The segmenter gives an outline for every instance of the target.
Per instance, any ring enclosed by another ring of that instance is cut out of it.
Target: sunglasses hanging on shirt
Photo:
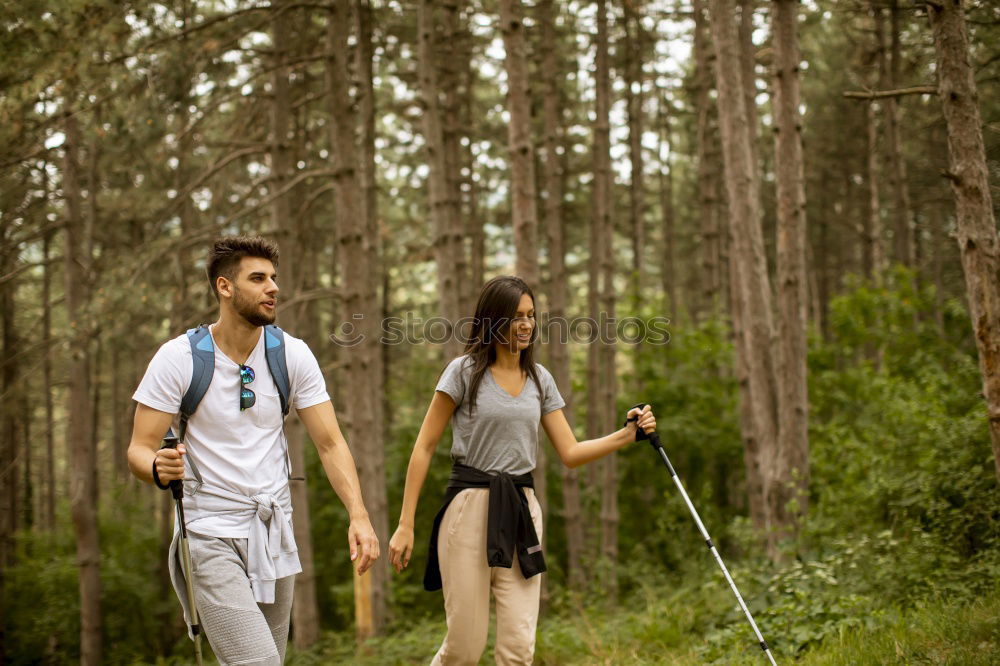
[[[252,367],[246,365],[240,364],[240,377],[241,381],[240,402],[240,410],[243,411],[250,408],[255,404],[256,399],[255,392],[245,386],[251,383],[255,380],[255,373]]]

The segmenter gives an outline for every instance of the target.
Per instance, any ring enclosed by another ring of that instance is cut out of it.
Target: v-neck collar
[[[487,369],[494,385],[505,395],[512,399],[517,399],[523,395],[525,389],[528,381],[527,373],[525,373],[524,381],[521,386],[520,391],[515,395],[512,394],[503,387],[496,379],[493,373],[492,367],[488,367]]]
[[[247,365],[246,362],[242,364],[236,362],[223,351],[214,336],[214,324],[209,326],[209,332],[212,338],[213,346],[218,354],[231,363],[238,366]],[[261,334],[254,346],[251,350],[246,360],[248,362],[252,359],[263,338],[263,328],[261,328]]]

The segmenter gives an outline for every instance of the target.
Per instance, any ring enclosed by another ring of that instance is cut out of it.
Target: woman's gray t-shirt
[[[514,475],[532,472],[536,465],[538,442],[538,431],[541,416],[566,406],[551,375],[541,364],[535,364],[540,386],[528,377],[520,394],[516,398],[498,385],[489,369],[484,374],[477,393],[475,408],[470,414],[468,395],[471,386],[472,362],[467,355],[452,360],[442,374],[435,389],[450,396],[457,406],[452,417],[453,441],[451,455],[453,462],[464,464],[486,472],[503,472]]]

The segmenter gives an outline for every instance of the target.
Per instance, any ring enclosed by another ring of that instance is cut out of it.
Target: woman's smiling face
[[[535,313],[533,299],[525,292],[520,298],[516,313],[510,325],[507,348],[513,353],[522,351],[531,345],[535,326]]]

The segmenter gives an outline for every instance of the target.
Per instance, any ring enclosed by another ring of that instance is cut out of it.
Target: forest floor
[[[844,630],[792,656],[781,651],[782,636],[769,637],[776,661],[815,665],[921,664],[983,665],[1000,663],[1000,598],[992,596],[971,602],[953,603],[946,601],[906,609],[886,608],[867,627]],[[675,605],[676,597],[634,609],[610,613],[590,610],[542,619],[539,628],[535,663],[542,665],[603,665],[664,664],[689,665],[710,663],[733,664],[767,664],[747,624],[746,629],[746,649],[719,656],[717,651],[706,650],[707,638],[690,623],[700,613]],[[291,654],[287,662],[292,666],[337,663],[367,665],[428,664],[443,637],[444,628],[439,620],[422,620],[401,631],[398,627],[387,637],[370,641],[361,652],[356,651],[351,634],[328,633],[321,644],[311,652]],[[481,663],[492,663],[493,634]]]

